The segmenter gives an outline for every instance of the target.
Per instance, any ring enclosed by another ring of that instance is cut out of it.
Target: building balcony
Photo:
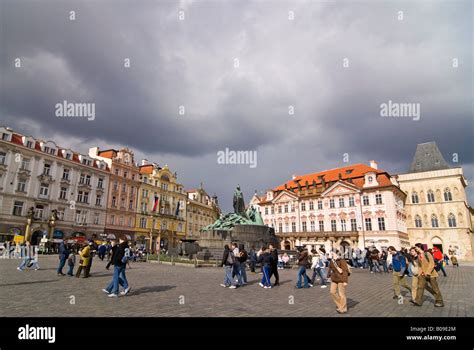
[[[85,183],[79,183],[78,186],[78,188],[91,190],[92,188],[93,187],[89,184]]]
[[[18,171],[18,175],[27,176],[28,178],[31,174],[31,171],[25,168],[20,168]]]
[[[40,182],[47,183],[53,183],[54,181],[51,175],[47,174],[41,174],[37,177]]]
[[[60,181],[61,184],[65,184],[69,185],[70,183],[70,179],[68,178],[61,178]]]

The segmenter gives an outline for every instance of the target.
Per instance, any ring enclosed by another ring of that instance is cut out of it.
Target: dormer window
[[[9,141],[10,139],[10,134],[6,133],[2,133],[2,140],[5,141]]]
[[[31,148],[33,148],[33,142],[31,141],[27,141],[26,143],[26,147]]]
[[[368,177],[368,182],[371,183],[373,182],[373,177],[371,176]]]

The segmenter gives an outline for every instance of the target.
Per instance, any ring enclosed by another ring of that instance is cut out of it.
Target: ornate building
[[[100,151],[98,147],[89,148],[89,156],[105,162],[111,170],[107,203],[107,215],[105,225],[105,231],[107,239],[118,238],[121,236],[133,241],[134,237],[138,190],[140,185],[139,176],[139,167],[135,164],[133,152],[126,148],[118,150],[111,149]]]
[[[326,249],[346,247],[362,247],[374,245],[380,248],[392,245],[398,247],[408,247],[409,243],[406,231],[406,220],[404,204],[406,196],[395,183],[391,175],[377,168],[377,162],[371,161],[370,166],[359,164],[294,177],[289,181],[268,191],[264,197],[254,196],[249,204],[258,206],[265,224],[274,228],[277,236],[281,239],[281,249],[294,249],[298,246],[306,246],[311,249],[316,246],[324,245]]]
[[[169,250],[176,247],[179,239],[185,238],[186,200],[186,194],[181,184],[177,182],[177,174],[171,172],[167,165],[161,167],[155,163],[149,163],[145,159],[139,169],[140,177],[140,184],[137,210],[136,213],[136,229],[137,242],[144,245],[153,252],[156,252],[160,244],[162,249]]]
[[[465,191],[467,184],[461,167],[452,168],[447,164],[438,148],[434,142],[418,144],[414,158],[408,173],[398,175],[397,180],[402,190],[406,192],[407,196],[406,204],[408,233],[412,244],[419,242],[428,244],[429,247],[437,246],[446,254],[450,248],[457,251],[460,258],[469,260],[473,259],[474,244],[472,216],[473,210],[468,204]]]
[[[218,205],[218,201],[217,196],[209,196],[203,188],[201,183],[201,188],[187,190],[187,226],[186,237],[192,239],[199,239],[201,228],[213,223],[220,217],[221,211]]]
[[[8,128],[0,127],[0,240],[11,240],[15,234],[20,241],[26,230],[26,215],[29,210],[33,216],[31,227],[32,242],[39,243],[39,239],[52,231],[55,242],[65,237],[90,238],[103,236],[106,217],[106,203],[110,173],[107,163],[59,146],[52,141],[45,141],[17,133]],[[57,211],[57,220],[51,221],[53,211]]]

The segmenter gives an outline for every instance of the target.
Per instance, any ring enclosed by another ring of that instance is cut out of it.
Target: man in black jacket
[[[273,259],[272,262],[270,278],[274,275],[275,277],[275,281],[274,286],[279,286],[279,282],[278,263],[278,252],[277,248],[272,245],[274,244],[269,244],[270,254],[271,254]]]
[[[224,281],[220,286],[225,288],[228,287],[231,289],[235,289],[236,287],[234,283],[233,285],[233,276],[232,278],[233,267],[235,263],[236,259],[235,258],[232,250],[230,250],[228,245],[225,245],[223,255],[222,261],[220,267],[224,266],[225,268],[225,272]]]
[[[128,294],[131,288],[128,283],[125,273],[126,265],[128,257],[127,254],[128,246],[128,242],[124,239],[120,237],[120,243],[112,254],[110,263],[114,266],[114,273],[112,281],[103,291],[108,294],[109,297],[118,297],[119,285],[125,289],[119,294],[124,295]]]

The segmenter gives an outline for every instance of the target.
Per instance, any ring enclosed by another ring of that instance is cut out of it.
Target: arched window
[[[448,217],[448,226],[450,227],[454,227],[458,226],[456,224],[456,219],[454,215],[455,214],[450,213]]]
[[[416,215],[415,218],[415,227],[420,228],[422,227],[422,220],[420,216],[418,215]]]
[[[447,201],[452,201],[452,196],[451,192],[449,188],[446,188],[444,192],[444,200]]]
[[[439,224],[437,216],[433,214],[431,217],[431,223],[433,228],[435,228],[439,227]]]
[[[427,193],[427,200],[429,203],[433,203],[435,202],[435,198],[434,194],[432,190],[429,190]]]
[[[414,204],[418,204],[419,202],[419,198],[417,193],[415,192],[413,192],[412,195],[412,203]]]

